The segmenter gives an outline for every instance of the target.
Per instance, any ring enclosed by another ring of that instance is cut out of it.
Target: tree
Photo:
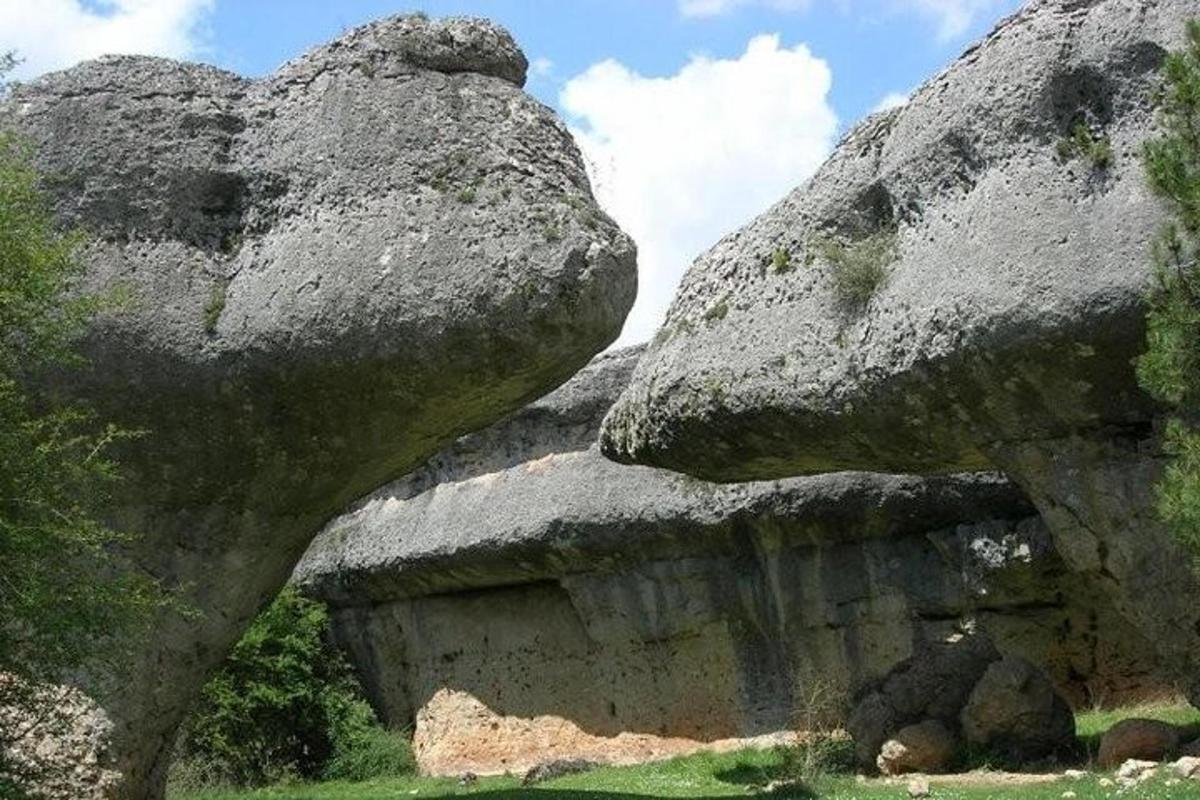
[[[18,796],[18,785],[27,783],[38,765],[13,753],[22,740],[37,735],[65,691],[59,684],[67,675],[101,667],[113,648],[101,646],[101,638],[133,631],[162,599],[154,585],[122,565],[118,545],[125,539],[98,519],[118,472],[107,454],[111,443],[127,434],[99,422],[86,408],[56,400],[50,392],[33,390],[48,370],[68,370],[81,363],[75,345],[100,301],[71,293],[80,269],[76,256],[79,236],[57,229],[49,205],[39,190],[29,147],[12,133],[0,129],[0,706],[5,715],[0,730],[0,797]],[[16,63],[11,55],[0,56],[0,78]]]
[[[179,740],[176,772],[187,776],[174,781],[186,789],[216,785],[261,785],[288,778],[361,780],[409,773],[414,767],[407,737],[381,729],[342,655],[328,643],[329,616],[325,607],[288,587],[258,616],[226,660],[221,670],[210,679]]]
[[[1187,28],[1187,45],[1182,51],[1169,55],[1163,68],[1164,85],[1160,115],[1163,134],[1145,146],[1143,161],[1151,188],[1166,201],[1175,216],[1162,230],[1154,246],[1155,284],[1148,298],[1148,348],[1137,364],[1141,386],[1172,409],[1163,441],[1171,461],[1157,489],[1159,514],[1176,537],[1200,557],[1200,263],[1200,49],[1200,21],[1191,21]]]

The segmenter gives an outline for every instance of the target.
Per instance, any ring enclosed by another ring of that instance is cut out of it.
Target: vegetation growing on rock
[[[840,306],[848,310],[860,310],[865,307],[887,278],[889,265],[897,259],[897,231],[893,228],[888,228],[858,239],[848,240],[825,238],[816,243],[817,249],[830,267],[835,298]]]
[[[1157,282],[1149,295],[1148,348],[1138,363],[1139,378],[1143,387],[1174,410],[1165,434],[1165,448],[1173,458],[1158,489],[1158,510],[1174,534],[1200,557],[1200,263],[1200,50],[1200,20],[1189,23],[1186,49],[1168,56],[1164,68],[1165,86],[1161,116],[1164,134],[1145,146],[1144,161],[1151,188],[1168,202],[1176,218],[1162,229],[1153,251]]]
[[[1107,169],[1113,162],[1113,152],[1111,142],[1106,136],[1096,136],[1086,122],[1080,121],[1073,126],[1070,134],[1059,141],[1057,148],[1059,155],[1065,159],[1082,158],[1089,162],[1093,167],[1099,170]]]

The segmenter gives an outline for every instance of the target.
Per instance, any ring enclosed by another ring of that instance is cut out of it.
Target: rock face
[[[1034,0],[917,92],[905,108],[871,117],[850,133],[815,177],[745,228],[721,241],[691,267],[657,340],[604,425],[603,452],[617,460],[682,470],[705,479],[750,480],[847,469],[934,472],[1000,467],[1024,487],[1037,505],[1070,569],[1105,587],[1122,614],[1151,638],[1158,658],[1200,699],[1194,665],[1200,649],[1200,606],[1190,601],[1199,590],[1186,562],[1154,523],[1148,500],[1160,464],[1152,428],[1157,410],[1138,388],[1131,361],[1144,347],[1143,293],[1151,277],[1149,243],[1165,214],[1146,188],[1138,150],[1152,130],[1152,99],[1163,54],[1180,46],[1195,4],[1184,0]],[[1106,163],[1068,144],[1082,125],[1092,140],[1110,142],[1113,157]]]
[[[140,567],[178,589],[199,618],[164,613],[149,642],[138,643],[127,671],[94,688],[114,721],[114,751],[127,778],[126,797],[157,795],[173,732],[194,694],[260,606],[278,590],[317,530],[351,501],[406,472],[458,435],[489,423],[566,379],[616,336],[635,293],[634,246],[595,205],[577,150],[563,124],[521,90],[526,61],[507,33],[481,20],[401,17],[363,27],[255,82],[205,66],[151,58],[106,57],[16,88],[0,117],[32,141],[62,221],[88,230],[86,288],[111,293],[123,301],[98,321],[85,343],[90,366],[63,387],[118,424],[149,433],[117,452],[125,476],[111,523],[143,537],[133,557]]]
[[[1001,646],[1044,666],[1072,697],[1134,697],[1162,686],[1142,658],[1147,644],[1120,620],[1106,599],[1067,571],[1024,495],[994,473],[925,478],[851,473],[736,485],[712,485],[679,474],[607,462],[592,446],[602,417],[626,383],[641,353],[635,349],[604,355],[560,389],[486,430],[469,435],[326,528],[298,567],[296,579],[306,592],[331,604],[335,635],[359,671],[371,700],[388,724],[414,727],[418,760],[431,773],[521,771],[551,759],[626,762],[737,743],[787,730],[811,691],[850,692],[883,676],[925,641],[941,641],[960,617],[973,617]],[[953,714],[965,703],[975,681],[965,684]]]

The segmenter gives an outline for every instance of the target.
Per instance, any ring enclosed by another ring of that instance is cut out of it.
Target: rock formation
[[[1138,155],[1153,126],[1153,96],[1163,55],[1181,46],[1186,22],[1197,10],[1186,0],[1034,0],[918,91],[904,108],[870,117],[851,132],[813,179],[699,258],[686,275],[665,326],[603,427],[603,452],[618,460],[681,470],[708,480],[750,480],[851,469],[936,473],[999,467],[1019,483],[1036,504],[1068,569],[1112,598],[1119,613],[1151,639],[1156,657],[1199,699],[1200,590],[1180,553],[1152,518],[1151,489],[1161,467],[1154,428],[1157,410],[1138,388],[1131,360],[1145,348],[1142,297],[1152,274],[1148,244],[1166,215],[1147,187]]]
[[[709,484],[680,474],[607,462],[593,447],[601,419],[630,377],[641,348],[603,355],[560,389],[486,430],[465,436],[410,475],[377,493],[325,530],[302,561],[295,577],[305,592],[330,603],[335,636],[358,669],[372,703],[390,725],[414,728],[419,764],[432,773],[520,771],[550,759],[624,762],[737,743],[787,730],[813,691],[840,694],[866,685],[912,654],[916,642],[942,639],[961,617],[973,617],[1004,648],[1046,667],[1060,688],[1078,700],[1129,697],[1162,687],[1142,656],[1147,644],[1117,614],[1103,595],[1068,571],[1024,494],[994,473],[927,478],[851,473],[734,485]]]
[[[575,144],[553,114],[521,91],[527,62],[507,33],[482,20],[399,17],[368,25],[291,62],[263,80],[249,80],[209,67],[138,56],[101,59],[19,86],[0,112],[0,120],[32,141],[61,221],[87,230],[85,288],[121,300],[93,326],[84,345],[89,364],[58,388],[91,404],[103,418],[146,433],[117,452],[124,478],[110,522],[142,537],[132,559],[177,591],[194,614],[162,613],[149,640],[135,644],[127,670],[92,688],[113,720],[113,758],[126,775],[125,798],[157,797],[174,730],[196,692],[254,614],[283,584],[316,531],[354,499],[410,470],[454,437],[487,424],[565,380],[616,336],[635,293],[634,246],[595,205]]]

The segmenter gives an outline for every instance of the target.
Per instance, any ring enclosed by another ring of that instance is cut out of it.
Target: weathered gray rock
[[[1147,189],[1138,154],[1153,127],[1152,99],[1163,54],[1182,45],[1185,22],[1198,12],[1191,0],[1034,0],[918,91],[904,108],[869,118],[850,133],[815,177],[745,228],[719,242],[688,271],[664,327],[605,424],[603,451],[615,459],[680,470],[711,480],[749,480],[848,469],[937,472],[1001,467],[1030,492],[1071,568],[1106,584],[1122,614],[1152,638],[1159,658],[1200,698],[1194,665],[1200,650],[1200,608],[1186,562],[1153,522],[1146,497],[1160,467],[1151,426],[1157,411],[1137,385],[1131,361],[1144,347],[1143,295],[1152,274],[1148,244],[1166,214]],[[834,267],[854,261],[886,273],[867,300],[853,304],[835,294]],[[1108,166],[1060,146],[1079,124],[1112,145]]]
[[[106,57],[16,88],[0,117],[33,142],[61,219],[88,229],[86,288],[119,293],[127,302],[98,321],[85,343],[90,365],[62,387],[122,426],[149,432],[117,452],[124,476],[110,522],[143,538],[133,557],[146,571],[177,588],[199,617],[165,613],[121,674],[95,689],[114,721],[114,751],[128,780],[125,797],[157,795],[174,729],[199,687],[259,607],[279,589],[316,530],[356,498],[408,471],[453,438],[496,419],[566,379],[616,336],[635,293],[634,245],[595,206],[576,146],[554,115],[521,91],[526,61],[507,33],[482,20],[429,21],[412,17],[377,22],[295,60],[263,80],[251,81],[212,68],[151,58]]]
[[[854,473],[736,485],[708,484],[680,474],[609,463],[591,446],[601,419],[628,379],[642,350],[604,354],[560,389],[482,432],[472,433],[333,523],[311,547],[296,575],[305,591],[332,604],[335,635],[358,669],[373,703],[391,725],[414,728],[421,768],[439,774],[520,771],[553,757],[626,762],[750,740],[788,729],[814,690],[842,693],[873,682],[913,653],[914,642],[942,639],[960,617],[971,617],[1006,648],[1044,665],[1071,697],[1137,697],[1162,685],[1142,660],[1146,645],[1112,610],[1106,599],[1067,571],[1023,494],[994,474],[925,478]],[[954,721],[974,682],[947,716]],[[812,676],[836,685],[812,685]]]
[[[861,767],[869,769],[879,766],[878,758],[885,743],[907,727],[927,721],[937,721],[953,733],[959,730],[959,716],[973,689],[990,664],[1001,658],[991,640],[982,634],[956,632],[942,640],[922,642],[911,656],[898,664],[873,687],[859,698],[849,716],[846,727],[854,741],[856,756]]]
[[[1050,756],[1069,753],[1075,745],[1075,721],[1073,711],[1059,694],[1044,672],[1024,659],[1012,655],[991,663],[973,689],[959,716],[965,740],[1014,764],[1025,764]]]

